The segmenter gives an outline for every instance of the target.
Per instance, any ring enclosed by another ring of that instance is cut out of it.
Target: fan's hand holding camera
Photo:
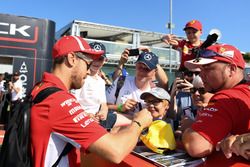
[[[132,99],[127,99],[126,101],[122,106],[122,112],[125,112],[134,111],[135,107],[136,107],[138,102]]]
[[[192,84],[185,79],[181,79],[177,78],[177,83],[176,81],[177,85],[176,84],[177,88],[178,91],[186,92],[190,92],[190,88],[194,87],[193,86]]]

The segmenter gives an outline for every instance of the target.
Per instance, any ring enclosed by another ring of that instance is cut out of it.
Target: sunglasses
[[[145,102],[147,106],[151,105],[151,104],[155,106],[157,106],[163,101],[161,100],[154,100],[148,101],[146,100]]]
[[[185,74],[183,75],[190,77],[192,77],[194,74],[196,76],[200,74],[200,71],[187,71],[183,73]]]
[[[190,88],[190,93],[194,94],[194,92],[195,94],[197,90],[198,91],[200,95],[201,94],[205,94],[206,92],[205,88],[203,87],[199,88]]]
[[[227,59],[234,64],[235,64],[231,57],[226,55],[222,55],[218,53],[211,50],[201,50],[199,54],[201,56],[199,57],[205,58],[209,58],[217,56],[222,57]]]
[[[77,51],[76,56],[84,61],[85,61],[87,68],[88,71],[92,63],[92,59],[88,58],[87,56],[80,52],[78,52]]]

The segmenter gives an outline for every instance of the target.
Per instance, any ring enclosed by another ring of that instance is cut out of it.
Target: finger
[[[216,145],[216,151],[220,151],[220,146],[221,142],[218,142]]]

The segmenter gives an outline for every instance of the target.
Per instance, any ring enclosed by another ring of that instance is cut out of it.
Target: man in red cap
[[[239,50],[230,45],[222,44],[217,44],[209,47],[205,50],[201,51],[200,57],[189,61],[185,61],[185,66],[190,69],[199,67],[201,70],[201,77],[204,83],[205,89],[210,92],[215,94],[210,100],[207,106],[200,111],[196,120],[192,125],[193,126],[185,131],[182,137],[184,146],[190,155],[196,157],[203,157],[211,154],[217,144],[223,142],[223,139],[230,135],[236,135],[246,133],[250,131],[250,83],[244,80],[244,74],[245,62]],[[230,144],[227,146],[219,144],[218,148],[221,148],[227,158],[232,157],[232,150],[225,148],[230,146]],[[234,161],[238,161],[235,156],[229,161],[223,156],[219,159],[226,162]]]
[[[89,66],[93,59],[98,59],[104,52],[91,49],[87,42],[80,37],[74,36],[65,36],[56,42],[53,49],[53,58],[54,60],[52,73],[44,73],[41,84],[37,85],[32,92],[33,98],[42,90],[48,87],[57,87],[62,90],[51,95],[40,103],[32,107],[31,118],[31,149],[33,160],[33,166],[37,167],[46,166],[52,166],[57,160],[63,149],[68,142],[82,151],[88,151],[96,153],[96,154],[113,162],[118,163],[128,154],[130,153],[136,144],[141,131],[148,126],[149,126],[152,121],[152,117],[150,113],[146,108],[134,116],[132,123],[122,131],[120,131],[116,134],[111,134],[109,133],[86,114],[79,103],[73,95],[69,93],[69,89],[77,89],[82,87]],[[67,155],[62,157],[58,165],[59,166],[79,166],[76,162],[76,157],[74,149]]]
[[[185,69],[184,66],[184,62],[195,58],[195,56],[192,52],[193,48],[198,47],[202,44],[200,37],[202,34],[202,24],[197,20],[192,20],[188,22],[187,22],[183,30],[184,30],[186,34],[187,40],[183,39],[184,40],[178,39],[175,35],[171,34],[168,34],[162,38],[165,43],[173,46],[173,48],[179,50],[181,53],[181,62],[179,70],[183,71]]]

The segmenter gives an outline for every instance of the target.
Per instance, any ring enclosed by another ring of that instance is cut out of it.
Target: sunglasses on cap
[[[198,88],[193,88],[195,87],[191,88],[190,89],[190,93],[194,94],[194,92],[195,94],[197,90],[198,91],[200,95],[201,94],[205,94],[206,92],[204,87]]]
[[[200,53],[200,57],[205,58],[209,58],[217,56],[226,58],[227,59],[234,63],[231,57],[224,55],[222,55],[214,51],[210,50],[201,50]]]
[[[192,75],[196,75],[196,76],[200,74],[200,71],[188,71],[184,72],[184,75],[190,77],[194,76]]]

